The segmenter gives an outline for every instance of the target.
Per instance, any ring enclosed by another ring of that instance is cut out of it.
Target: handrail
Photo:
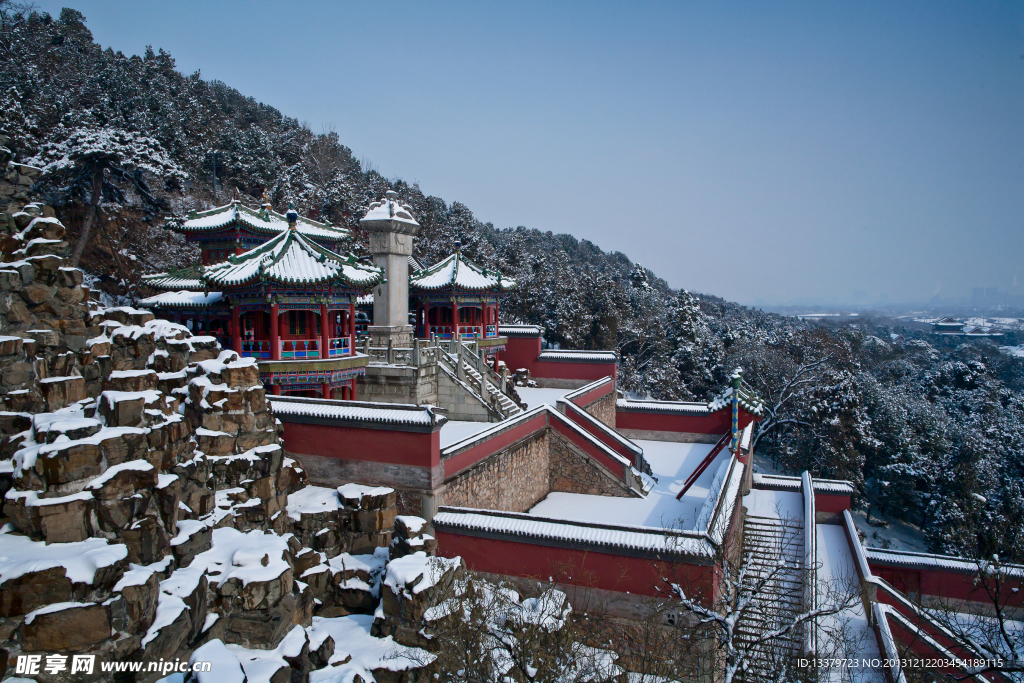
[[[642,470],[643,456],[643,449],[639,446],[582,409],[563,397],[556,401],[557,406],[566,406],[564,412],[567,417],[570,410],[584,420],[588,426],[599,431],[634,456],[634,466]]]
[[[810,473],[805,470],[801,476],[804,501],[804,559],[805,579],[804,594],[806,609],[811,610],[816,609],[816,585],[817,577],[815,564],[817,559],[816,518],[816,510],[813,485]],[[804,649],[806,654],[815,654],[817,646],[817,627],[815,618],[806,622],[806,631],[804,639]]]
[[[729,466],[721,484],[717,496],[715,506],[705,532],[714,539],[714,531],[726,498],[736,465],[738,461],[734,453],[730,459]]]
[[[884,668],[888,669],[892,683],[905,683],[905,677],[899,663],[900,659],[898,650],[888,622],[886,614],[888,610],[887,606],[877,602],[873,604],[871,613],[874,618],[877,638],[882,646],[883,664]],[[892,664],[896,665],[894,670]]]
[[[602,385],[613,381],[613,379],[609,376],[591,382],[568,393],[562,396],[562,399],[574,402],[574,399],[596,389]]]
[[[679,501],[682,497],[720,453],[731,439],[731,432],[727,432],[716,444],[713,448],[686,480],[681,490],[675,498]]]

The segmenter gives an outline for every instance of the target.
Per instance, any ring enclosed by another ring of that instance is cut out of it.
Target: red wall
[[[606,382],[592,390],[588,391],[581,395],[579,395],[572,399],[572,403],[582,408],[611,393],[615,386],[614,382]]]
[[[731,430],[731,411],[727,407],[707,415],[683,415],[676,413],[645,411],[630,411],[616,410],[616,428],[706,434],[720,436]],[[752,415],[741,408],[739,415],[739,428],[743,429],[752,419]]]
[[[479,444],[445,460],[445,469],[444,474],[446,478],[473,465],[494,453],[548,426],[546,413],[542,412],[536,416],[509,430],[488,439]]]
[[[613,459],[583,436],[556,417],[551,420],[552,428],[590,456],[599,462],[620,478],[624,477],[624,468],[623,463]],[[631,457],[626,460],[632,461]]]
[[[983,586],[974,586],[974,574],[940,569],[917,569],[874,564],[869,559],[869,566],[873,574],[883,579],[895,588],[909,597],[923,595],[960,600],[968,600],[980,602],[991,602]],[[1012,588],[1022,588],[1020,579],[1004,583],[1003,599],[1010,605],[1019,606],[1024,605],[1024,591],[1012,592]],[[883,602],[890,602],[882,599],[881,591],[878,599]]]
[[[290,422],[283,422],[284,428],[285,449],[292,453],[321,456],[349,460],[370,461],[424,467],[434,467],[440,464],[440,432],[426,433],[394,431],[382,429],[347,427]]]
[[[450,558],[461,555],[470,570],[547,581],[550,577],[557,581],[585,587],[652,596],[659,595],[659,587],[664,587],[662,577],[689,587],[688,595],[708,596],[713,584],[714,569],[710,566],[660,563],[649,559],[592,551],[544,546],[525,542],[484,538],[438,531],[436,535],[438,546],[437,555]]]
[[[839,495],[820,493],[815,492],[815,507],[818,512],[835,513],[842,513],[842,510],[851,510],[851,496],[847,495]]]
[[[541,352],[541,337],[509,337],[504,350],[497,354],[498,359],[505,362],[511,372],[522,367],[528,369],[532,376],[541,378],[587,380],[597,380],[608,376],[617,377],[617,363],[596,363],[537,361],[538,357]]]
[[[531,370],[531,375],[541,378],[563,379],[592,381],[611,376],[617,379],[617,363],[591,363],[567,361],[563,362],[545,361],[535,361]]]
[[[532,374],[536,360],[541,351],[541,337],[508,337],[505,348],[497,354],[498,359],[505,362],[511,372],[521,368],[528,368]]]
[[[621,443],[601,429],[591,423],[570,408],[566,412],[565,417],[574,423],[630,462],[634,466],[636,465],[635,458],[635,454]]]

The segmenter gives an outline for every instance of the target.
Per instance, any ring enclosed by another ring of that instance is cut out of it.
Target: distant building
[[[963,334],[965,322],[948,317],[944,317],[932,323],[933,333],[940,334],[953,334],[958,335]]]

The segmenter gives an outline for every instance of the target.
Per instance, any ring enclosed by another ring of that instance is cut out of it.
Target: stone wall
[[[608,426],[614,429],[616,424],[616,402],[617,396],[615,390],[591,403],[583,408],[586,412],[596,419]]]
[[[465,507],[482,508],[514,512],[526,512],[549,493],[549,450],[552,438],[550,430],[545,430],[515,444],[502,452],[487,459],[448,482],[442,495],[443,505]]]
[[[401,489],[406,488],[428,490],[441,481],[439,471],[433,471],[429,468],[367,460],[346,459],[288,452],[289,456],[299,461],[306,470],[311,483],[324,486],[333,487],[350,482],[358,482],[370,485],[387,486]]]
[[[487,422],[498,421],[498,416],[485,405],[476,394],[468,390],[454,379],[446,371],[439,371],[437,375],[438,381],[438,405],[448,411],[447,416],[450,420]]]
[[[439,372],[436,364],[417,367],[390,365],[368,365],[365,374],[357,379],[357,396],[362,400],[386,403],[439,404],[437,379]]]
[[[557,433],[551,432],[549,438],[550,491],[622,497],[631,497],[635,495],[631,490],[579,451],[574,445]]]

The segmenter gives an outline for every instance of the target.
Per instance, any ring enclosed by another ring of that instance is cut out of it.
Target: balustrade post
[[[463,363],[463,347],[460,339],[456,344],[456,364],[457,362],[456,370],[458,379],[461,381],[465,381],[465,373]]]
[[[413,358],[412,363],[414,367],[420,367],[420,340],[417,338],[413,338]]]
[[[387,352],[387,356],[386,360],[389,365],[395,364],[395,359],[394,342],[393,338],[389,337],[388,342]]]

